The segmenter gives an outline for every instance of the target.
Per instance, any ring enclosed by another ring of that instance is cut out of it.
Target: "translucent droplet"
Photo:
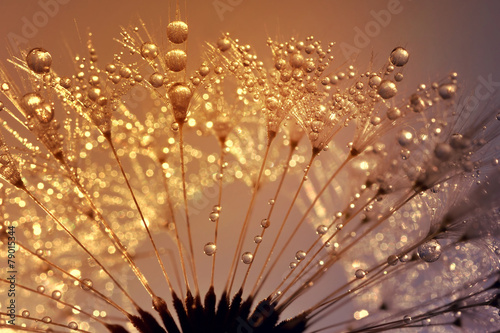
[[[43,256],[44,252],[42,249],[37,249],[35,253],[36,253],[36,255],[40,257]]]
[[[455,94],[457,90],[457,86],[454,84],[443,84],[439,86],[438,91],[439,95],[444,99],[448,99],[452,98]]]
[[[41,285],[37,287],[37,292],[42,293],[42,295],[45,291],[45,287]]]
[[[435,148],[434,150],[434,154],[438,159],[442,161],[446,161],[450,159],[453,153],[453,149],[449,144],[445,143],[438,143]]]
[[[323,225],[321,225],[316,228],[316,233],[319,235],[324,235],[327,231],[328,230],[327,226]]]
[[[34,115],[37,109],[41,107],[43,100],[41,96],[39,94],[35,93],[28,93],[23,96],[21,101],[21,105],[28,115]]]
[[[258,244],[262,242],[262,237],[259,235],[258,235],[254,237],[254,241],[257,245]]]
[[[274,205],[275,201],[274,199],[270,199],[268,202],[269,205]]]
[[[219,213],[215,212],[213,212],[209,214],[209,220],[212,222],[216,222],[219,217]]]
[[[51,317],[47,316],[46,316],[42,318],[42,321],[45,323],[51,323],[52,321]]]
[[[175,44],[179,44],[184,42],[187,40],[188,36],[188,26],[185,22],[181,21],[174,21],[170,23],[169,23],[167,27],[167,37],[169,41]]]
[[[403,80],[404,76],[402,73],[399,73],[395,74],[394,78],[396,82],[401,82]]]
[[[382,81],[382,80],[379,75],[374,75],[370,77],[369,81],[369,85],[371,88],[375,88],[379,86]]]
[[[403,320],[405,324],[409,324],[412,323],[412,317],[408,315],[405,315],[403,318]]]
[[[496,119],[500,121],[500,114],[499,112],[496,116]]]
[[[412,143],[413,138],[413,134],[409,131],[405,130],[403,130],[399,133],[398,138],[398,143],[403,147],[405,147]]]
[[[253,259],[253,254],[250,252],[245,252],[244,254],[243,252],[242,258],[243,259],[241,259],[244,264],[248,264],[252,263]]]
[[[204,249],[204,253],[208,256],[212,256],[216,251],[216,246],[213,242],[209,242],[205,244]]]
[[[225,37],[221,37],[217,42],[217,46],[219,50],[223,52],[228,50],[231,46],[231,43],[229,39]]]
[[[395,66],[399,67],[403,66],[408,62],[409,58],[409,54],[407,50],[401,47],[397,47],[391,52],[389,60]]]
[[[23,312],[22,310],[22,317],[28,318],[29,316],[30,318],[30,312],[28,310],[24,310]]]
[[[54,115],[54,110],[53,106],[49,103],[42,103],[42,105],[35,110],[35,113],[39,121],[43,123],[48,123],[53,119]]]
[[[304,57],[299,53],[296,53],[292,55],[290,59],[290,65],[294,68],[298,68],[302,67],[305,61]]]
[[[301,250],[299,251],[297,251],[295,256],[296,260],[300,261],[306,258],[306,252]]]
[[[158,88],[162,86],[164,82],[164,76],[160,73],[156,72],[150,75],[149,81],[153,87]]]
[[[167,94],[173,109],[176,122],[180,123],[184,123],[187,114],[187,110],[193,94],[189,86],[184,83],[180,83],[173,84],[169,89]]]
[[[52,58],[49,52],[42,48],[34,48],[27,54],[26,58],[26,62],[29,68],[34,72],[38,74],[42,74],[50,72],[50,67],[52,63]]]
[[[387,263],[392,266],[395,266],[398,262],[399,259],[397,255],[390,255],[387,259]]]
[[[355,277],[358,279],[362,279],[363,278],[367,275],[366,271],[362,269],[357,269],[355,273]]]
[[[75,322],[73,321],[67,324],[68,328],[75,330],[79,329],[78,328],[78,324]]]
[[[89,291],[93,286],[93,282],[89,279],[87,278],[82,280],[80,286],[82,290]]]
[[[399,108],[395,107],[391,108],[392,109],[387,110],[386,115],[389,120],[395,120],[399,118],[402,114]]]
[[[389,80],[385,80],[380,83],[377,93],[384,99],[389,99],[393,97],[397,94],[397,90],[396,85],[395,83]]]
[[[132,71],[129,67],[125,66],[121,68],[119,72],[120,76],[124,78],[130,78],[132,75]]]
[[[52,298],[56,299],[57,300],[61,298],[62,294],[59,290],[56,290],[52,292]]]
[[[158,55],[159,54],[157,45],[153,43],[149,42],[146,42],[141,45],[141,47],[140,52],[143,57],[148,60],[154,60]]]
[[[212,209],[213,212],[220,212],[221,210],[221,206],[219,205],[214,205]]]
[[[292,262],[289,264],[289,268],[291,269],[295,269],[297,267],[297,263],[296,262]]]
[[[264,228],[268,228],[270,225],[271,224],[269,220],[265,218],[265,220],[264,218],[261,222],[261,227]]]
[[[170,71],[177,72],[184,70],[186,68],[187,62],[187,54],[183,50],[177,49],[176,49],[169,51],[165,56],[165,62]]]
[[[177,132],[179,129],[179,124],[177,122],[173,122],[171,125],[171,130],[175,132]]]
[[[433,239],[421,245],[418,248],[418,254],[421,259],[427,262],[433,262],[437,261],[440,257],[442,252],[442,249],[440,244],[437,240]]]
[[[411,260],[411,256],[407,254],[405,254],[399,257],[400,262],[407,262]]]

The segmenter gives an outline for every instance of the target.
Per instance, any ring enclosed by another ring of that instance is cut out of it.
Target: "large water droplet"
[[[409,58],[409,54],[407,50],[401,47],[397,47],[391,52],[390,57],[389,59],[392,64],[399,67],[403,66],[408,62]]]
[[[246,252],[242,254],[242,258],[241,259],[244,264],[248,264],[252,263],[253,259],[253,254],[250,252]]]
[[[433,239],[421,245],[418,248],[418,254],[421,259],[427,262],[433,262],[437,261],[440,257],[442,250],[440,243],[437,240]]]
[[[156,72],[150,75],[149,81],[153,87],[158,88],[162,86],[164,82],[164,76],[160,73]]]
[[[42,295],[45,291],[45,287],[42,285],[41,285],[37,287],[37,292],[42,293]]]
[[[67,324],[68,328],[75,330],[79,329],[78,328],[78,324],[75,322],[73,321]]]
[[[355,273],[355,277],[358,279],[360,279],[364,278],[367,274],[367,272],[366,271],[362,269],[357,269]]]
[[[165,56],[165,62],[170,71],[177,72],[184,70],[186,68],[187,62],[187,54],[183,50],[177,49],[176,49],[169,51]]]
[[[159,54],[157,45],[153,43],[149,42],[146,42],[141,45],[141,47],[140,52],[143,57],[148,60],[154,60],[158,55]]]
[[[22,310],[22,317],[28,318],[30,316],[30,312],[28,310],[24,310],[23,312]]]
[[[306,252],[301,250],[299,251],[297,251],[295,256],[296,260],[300,261],[304,259],[305,259],[306,255]]]
[[[388,265],[393,266],[397,265],[399,259],[397,255],[390,255],[387,259],[387,261]]]
[[[50,67],[52,63],[52,58],[49,52],[42,48],[34,48],[27,54],[26,58],[26,62],[29,68],[34,72],[38,74],[42,74],[50,72]]]
[[[187,110],[192,97],[192,92],[190,88],[184,83],[179,82],[171,86],[168,91],[168,96],[174,112],[174,116],[177,123],[183,124],[185,120],[187,114]]]
[[[323,225],[321,225],[316,228],[316,233],[319,235],[324,235],[327,231],[328,230],[327,226]]]
[[[59,290],[56,290],[52,292],[52,298],[57,299],[55,300],[59,300],[61,298],[62,294]]]
[[[35,113],[39,121],[43,123],[48,123],[53,119],[54,115],[54,107],[49,103],[42,103],[42,105],[35,110]]]
[[[47,316],[46,316],[42,318],[42,321],[45,323],[51,323],[52,321],[51,317]]]
[[[258,235],[254,237],[254,241],[257,245],[258,244],[262,242],[262,237],[259,235]]]
[[[397,90],[396,85],[395,83],[389,80],[385,80],[380,83],[377,93],[384,99],[388,99],[393,97],[397,94]]]
[[[271,223],[270,222],[267,218],[266,218],[262,220],[261,223],[261,227],[263,228],[267,228],[269,227]]]
[[[438,91],[439,95],[444,99],[448,99],[452,98],[455,94],[457,90],[457,86],[454,84],[443,84],[439,86]]]
[[[28,115],[32,115],[35,114],[36,110],[42,106],[43,100],[41,96],[39,94],[35,93],[28,93],[23,96],[21,100],[21,104],[23,108],[27,113]]]
[[[187,40],[188,36],[188,26],[185,22],[181,21],[174,21],[170,23],[169,23],[167,27],[167,37],[169,41],[175,44],[179,44],[184,42]]]
[[[215,254],[216,250],[216,246],[213,242],[209,242],[205,244],[204,248],[204,252],[207,256],[211,256]]]

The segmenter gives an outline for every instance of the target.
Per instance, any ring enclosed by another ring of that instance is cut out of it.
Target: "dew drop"
[[[39,94],[35,93],[28,93],[23,96],[21,101],[21,105],[28,115],[32,115],[35,114],[36,110],[42,106],[43,100],[41,96]]]
[[[438,159],[442,161],[446,161],[450,159],[453,153],[453,149],[449,144],[445,143],[438,143],[435,148],[434,150],[434,154]]]
[[[257,245],[258,244],[262,242],[262,237],[259,235],[258,235],[254,237],[254,241]]]
[[[389,60],[395,66],[399,67],[403,66],[408,62],[409,58],[409,54],[407,50],[401,47],[397,47],[391,52]]]
[[[42,285],[41,285],[37,287],[37,292],[42,293],[42,295],[45,291],[45,287]]]
[[[52,321],[51,317],[47,316],[46,316],[42,318],[42,321],[45,323],[51,323]]]
[[[389,99],[393,97],[397,94],[397,90],[396,85],[395,83],[389,80],[385,80],[380,83],[377,93],[384,99]]]
[[[398,119],[402,114],[399,108],[395,107],[391,108],[392,109],[387,110],[386,115],[388,119],[392,121]]]
[[[212,222],[216,222],[219,217],[219,213],[217,212],[211,212],[209,215],[209,220]]]
[[[275,201],[274,199],[270,199],[268,202],[269,205],[274,205]]]
[[[179,124],[177,122],[173,122],[171,125],[171,130],[175,132],[177,132],[179,129]]]
[[[369,85],[371,88],[375,88],[379,86],[382,81],[382,80],[379,75],[374,75],[370,77],[369,81]]]
[[[36,108],[35,113],[39,121],[43,123],[48,123],[53,119],[54,115],[54,107],[49,103],[41,103],[43,104],[39,106],[41,107]]]
[[[80,286],[82,290],[89,291],[93,286],[93,281],[87,278],[82,280]]]
[[[217,46],[219,50],[223,52],[228,50],[231,46],[231,43],[229,39],[225,37],[221,37],[217,42]]]
[[[59,290],[56,290],[52,292],[52,298],[58,300],[61,298],[62,294]]]
[[[355,273],[355,277],[358,279],[360,279],[364,278],[367,274],[367,272],[366,271],[362,269],[357,269]]]
[[[457,86],[454,84],[443,84],[439,86],[438,91],[439,95],[444,99],[448,99],[452,98],[455,94],[457,90]]]
[[[407,254],[402,255],[404,256],[399,257],[400,262],[404,262],[403,263],[407,262],[411,260],[411,256]]]
[[[165,56],[165,62],[170,71],[177,72],[184,70],[186,68],[187,62],[187,54],[183,50],[177,49],[176,49],[169,51]]]
[[[36,255],[40,257],[43,256],[44,252],[42,249],[37,249],[35,253],[36,253]]]
[[[26,57],[26,62],[29,68],[34,72],[38,74],[42,74],[50,72],[50,67],[52,63],[52,58],[49,52],[42,48],[35,48],[30,50]]]
[[[399,134],[397,140],[398,138],[398,143],[403,147],[405,147],[409,145],[412,141],[413,139],[413,135],[410,131],[404,130],[402,130]]]
[[[250,252],[245,252],[244,254],[243,252],[242,258],[243,259],[241,259],[244,264],[248,264],[252,263],[253,259],[253,254]]]
[[[211,256],[215,254],[216,250],[216,246],[213,242],[209,242],[205,244],[204,248],[204,252],[207,256]]]
[[[261,222],[261,227],[264,228],[264,229],[269,227],[270,226],[270,222],[269,220],[265,218],[265,220],[264,218]]]
[[[28,310],[24,310],[23,312],[22,310],[22,317],[28,318],[29,316],[30,318],[30,312]]]
[[[405,315],[403,318],[403,320],[405,324],[409,324],[412,323],[412,317],[408,315]]]
[[[158,55],[159,54],[157,45],[153,43],[150,42],[146,42],[141,45],[141,47],[140,52],[143,57],[148,60],[154,60]]]
[[[167,27],[167,37],[169,41],[175,44],[179,44],[184,42],[187,40],[188,36],[188,26],[185,22],[181,21],[174,21],[170,23],[169,23]]]
[[[152,73],[149,79],[149,81],[154,88],[158,88],[162,86],[164,82],[164,77],[161,73],[155,72],[156,73]]]
[[[496,119],[500,121],[500,114],[499,112],[496,116]]]
[[[291,269],[295,269],[297,267],[297,263],[296,262],[292,262],[289,264],[289,268]]]
[[[388,265],[393,266],[397,265],[399,259],[397,255],[390,255],[387,259],[387,261]]]
[[[176,122],[180,123],[184,123],[187,114],[187,110],[193,94],[191,90],[187,84],[178,82],[170,87],[167,94],[173,109]]]
[[[306,255],[306,252],[301,250],[299,251],[297,251],[295,256],[296,260],[300,261],[304,259],[305,259]]]
[[[404,76],[402,73],[399,73],[395,74],[394,78],[396,82],[401,82],[403,80]]]
[[[328,230],[327,226],[323,225],[321,225],[316,228],[316,233],[319,235],[324,235],[327,231]]]
[[[418,248],[418,254],[421,259],[427,262],[433,262],[437,261],[440,257],[442,252],[442,249],[440,244],[437,240],[433,239],[421,245]]]
[[[79,329],[78,328],[78,324],[75,322],[73,321],[67,324],[68,328],[75,330]]]

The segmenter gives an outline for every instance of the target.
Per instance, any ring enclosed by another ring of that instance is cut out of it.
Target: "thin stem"
[[[228,284],[226,284],[226,292],[229,294],[232,288],[234,281],[239,261],[237,259],[241,250],[243,246],[243,241],[249,221],[251,213],[258,190],[263,172],[268,156],[273,139],[269,139],[264,155],[263,159],[258,176],[253,189],[253,193],[246,214],[242,229],[241,230],[237,246],[229,272],[228,280]]]
[[[296,146],[291,146],[289,154],[286,160],[283,172],[280,181],[273,198],[273,202],[269,211],[266,219],[269,221],[275,206],[281,189],[289,169],[289,163],[292,157],[295,150]],[[241,288],[244,288],[246,282],[250,271],[253,265],[253,260],[248,266],[245,276],[241,285]],[[254,261],[257,254],[261,244],[261,242],[258,242],[255,248],[254,255]],[[265,232],[268,228],[263,228],[260,235],[261,239],[264,237]],[[251,291],[250,295],[253,295],[254,290]]]
[[[163,261],[162,261],[158,250],[148,226],[145,220],[145,218],[138,202],[129,181],[122,164],[113,143],[111,139],[111,135],[105,135],[106,138],[110,146],[124,179],[133,199],[135,205],[138,211],[142,221],[144,227],[147,232],[150,241],[153,247],[155,254],[156,258],[160,265],[165,278],[170,290],[172,290],[172,286],[169,278],[164,266]],[[153,292],[151,296],[156,296]]]
[[[193,277],[195,286],[196,295],[199,295],[199,287],[194,253],[190,222],[188,207],[187,195],[186,182],[186,175],[184,159],[184,154],[183,131],[183,123],[179,123],[179,145],[181,164],[182,181],[183,191],[184,206],[187,229],[188,235],[189,245],[191,257],[190,259],[193,273]]]
[[[221,140],[220,145],[220,156],[219,177],[219,191],[217,204],[218,210],[218,214],[220,214],[220,209],[221,207],[223,178],[224,166],[223,168],[224,161],[225,151],[224,153],[225,146],[225,142]],[[215,264],[216,260],[217,248],[218,233],[219,223],[220,216],[218,215],[215,222],[214,241],[216,251],[215,252],[212,257],[211,279],[210,286],[214,286]]]

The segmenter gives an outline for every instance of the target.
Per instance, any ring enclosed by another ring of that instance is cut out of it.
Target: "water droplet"
[[[184,123],[187,114],[187,110],[193,94],[190,88],[184,83],[180,83],[173,84],[169,89],[167,94],[173,109],[176,122],[180,123]]]
[[[440,244],[437,240],[433,239],[421,245],[418,248],[418,254],[421,259],[427,262],[433,262],[437,261],[440,257],[442,252],[442,249]]]
[[[37,287],[37,292],[42,293],[42,295],[45,291],[45,287],[42,285],[41,285]]]
[[[304,57],[299,53],[296,53],[292,55],[290,59],[290,65],[294,68],[298,68],[302,67],[305,61]]]
[[[453,153],[453,149],[449,144],[445,143],[438,143],[435,148],[434,150],[434,154],[438,159],[442,161],[446,161],[450,159]]]
[[[68,328],[75,330],[79,329],[78,328],[78,324],[75,322],[73,321],[67,324]]]
[[[28,318],[29,316],[30,318],[30,312],[28,310],[24,310],[23,312],[22,310],[22,317]]]
[[[386,115],[389,120],[395,120],[399,118],[402,114],[399,108],[395,107],[391,108],[392,109],[387,110]]]
[[[165,56],[165,62],[170,71],[177,72],[184,70],[186,68],[187,62],[187,54],[183,50],[177,49],[176,49],[169,51]]]
[[[405,315],[403,318],[403,320],[405,324],[409,324],[412,323],[412,317],[408,315]]]
[[[57,299],[55,300],[59,300],[61,298],[62,294],[59,290],[56,290],[52,292],[52,298]]]
[[[402,130],[399,134],[398,138],[398,142],[402,147],[406,147],[407,146],[411,143],[413,139],[413,135],[410,131],[404,130]]]
[[[211,256],[215,254],[216,250],[216,246],[213,242],[209,242],[205,244],[204,248],[204,252],[207,256]]]
[[[270,199],[268,202],[269,205],[274,205],[275,201],[274,199]]]
[[[270,225],[271,224],[269,220],[265,218],[265,220],[264,218],[261,222],[261,227],[264,228],[268,228]]]
[[[327,231],[328,230],[327,226],[323,225],[321,225],[316,228],[316,233],[319,235],[324,235]]]
[[[188,36],[188,26],[185,22],[181,21],[174,21],[170,23],[169,23],[167,27],[167,37],[169,41],[175,44],[179,44],[184,42],[187,40]]]
[[[397,47],[391,52],[390,57],[389,59],[392,64],[398,67],[404,66],[408,61],[409,59],[409,54],[407,50],[401,47]]]
[[[54,115],[54,107],[49,103],[41,103],[43,104],[39,106],[41,107],[36,108],[35,113],[39,121],[43,123],[48,123],[53,119]]]
[[[397,264],[399,259],[397,255],[391,255],[387,258],[387,262],[389,264],[387,265],[394,266]]]
[[[121,68],[119,72],[120,76],[124,78],[130,78],[132,75],[132,71],[129,67],[125,66]]]
[[[212,222],[216,222],[219,217],[219,213],[217,212],[211,212],[209,215],[209,220]]]
[[[177,132],[179,129],[179,124],[177,122],[173,122],[171,125],[171,130],[175,132]]]
[[[393,97],[397,94],[397,90],[396,85],[395,83],[389,80],[385,80],[380,83],[377,93],[384,99],[389,99]]]
[[[43,256],[44,252],[42,249],[37,249],[35,253],[36,253],[36,255],[40,257]]]
[[[357,269],[355,273],[355,277],[358,279],[360,279],[364,278],[367,274],[367,272],[366,271],[362,269]]]
[[[402,73],[399,73],[395,74],[394,78],[396,82],[401,82],[403,80],[404,76]]]
[[[52,63],[52,58],[49,52],[42,48],[35,48],[30,50],[26,57],[26,62],[29,68],[34,72],[38,74],[42,74],[50,72],[50,67]]]
[[[34,115],[37,109],[41,107],[43,100],[41,96],[39,94],[35,93],[28,93],[23,96],[21,101],[21,105],[28,115]]]
[[[500,114],[499,112],[496,116],[496,119],[500,121]]]
[[[253,254],[250,252],[245,252],[244,254],[243,252],[242,258],[243,259],[241,259],[244,264],[248,264],[252,263],[253,259]]]
[[[146,42],[141,45],[141,47],[140,52],[143,57],[148,60],[154,60],[158,55],[159,54],[157,45],[153,43],[149,42]]]
[[[382,81],[382,80],[379,75],[374,75],[370,77],[369,81],[369,85],[371,88],[375,88],[379,86]]]
[[[405,255],[399,257],[400,262],[404,263],[409,261],[411,260],[411,256],[407,254],[403,254]]]
[[[42,321],[45,323],[51,323],[52,321],[52,319],[48,316],[46,316],[42,318]]]
[[[296,260],[300,261],[304,259],[305,259],[306,255],[306,252],[301,250],[297,251],[295,256]]]
[[[219,50],[223,52],[228,50],[231,46],[231,43],[229,39],[225,37],[221,37],[217,42],[217,46]]]
[[[295,269],[297,267],[297,263],[296,262],[292,262],[289,264],[289,268],[291,269]]]
[[[258,244],[262,242],[262,237],[259,235],[258,235],[254,237],[254,241],[257,245]]]
[[[452,98],[455,94],[457,90],[457,86],[454,84],[443,84],[439,86],[438,91],[439,95],[444,99],[448,99]]]
[[[80,286],[82,290],[89,291],[93,286],[93,281],[87,278],[82,280]]]
[[[162,86],[164,82],[164,76],[160,73],[156,72],[150,75],[149,81],[154,88],[158,88]]]
[[[345,226],[341,223],[340,223],[336,225],[336,229],[339,230],[343,230],[341,229]]]

